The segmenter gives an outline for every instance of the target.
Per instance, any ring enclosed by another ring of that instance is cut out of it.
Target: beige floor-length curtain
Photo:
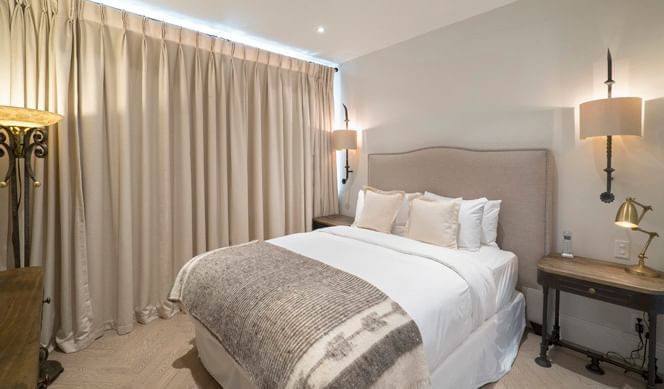
[[[86,1],[70,0],[0,0],[0,103],[51,110],[65,115],[64,121],[50,131],[48,160],[37,162],[37,174],[43,177],[44,186],[34,192],[33,263],[42,263],[46,270],[46,292],[55,302],[45,309],[42,343],[55,339],[60,348],[69,352],[82,349],[109,327],[124,333],[132,330],[135,321],[145,323],[157,317],[170,317],[175,311],[165,298],[177,271],[193,255],[213,248],[308,230],[313,216],[338,212],[334,152],[329,141],[333,115],[332,69],[213,38]],[[6,212],[6,194],[0,194],[0,216]],[[0,241],[8,234],[4,216],[0,228]]]

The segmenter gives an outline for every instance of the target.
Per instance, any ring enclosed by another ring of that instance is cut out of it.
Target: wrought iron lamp
[[[346,184],[349,178],[349,174],[353,172],[350,168],[348,156],[348,150],[355,150],[357,147],[357,136],[356,131],[349,129],[348,109],[344,103],[343,105],[345,112],[345,129],[341,130],[337,130],[333,132],[333,143],[336,150],[345,150],[345,176],[342,180],[342,184]]]
[[[650,277],[659,277],[659,273],[655,270],[645,265],[645,261],[647,258],[646,253],[650,245],[655,237],[659,237],[659,233],[646,231],[639,227],[640,222],[648,211],[652,211],[652,207],[648,205],[644,205],[638,202],[633,198],[629,197],[620,207],[615,218],[615,224],[623,228],[627,228],[647,234],[649,237],[645,245],[639,255],[639,264],[626,267],[625,270],[630,273]],[[639,216],[636,206],[642,207],[642,212]]]
[[[608,89],[608,98],[585,102],[580,105],[580,135],[582,139],[590,137],[607,136],[606,152],[607,156],[607,167],[605,168],[607,183],[606,191],[600,195],[601,202],[612,203],[615,197],[611,190],[612,175],[615,170],[612,166],[612,137],[630,135],[641,136],[642,122],[642,99],[638,97],[628,97],[612,98],[612,87],[615,82],[612,78],[612,60],[611,53],[607,49],[608,77],[605,83]]]
[[[21,258],[20,226],[19,222],[20,202],[23,201],[23,266],[30,267],[30,190],[31,184],[36,188],[41,186],[41,182],[36,179],[32,165],[32,157],[45,158],[48,153],[47,141],[48,137],[47,127],[56,123],[64,118],[60,115],[45,111],[9,106],[0,106],[0,159],[7,154],[9,161],[9,167],[4,177],[0,176],[0,188],[9,188],[11,193],[12,229],[12,243],[15,268],[20,268],[22,263]],[[64,369],[59,362],[48,360],[48,349],[40,346],[39,361],[39,381],[40,387],[48,385],[59,376]],[[50,303],[50,298],[46,298],[43,303]]]
[[[9,160],[9,167],[4,177],[0,183],[0,188],[10,187],[12,218],[12,242],[15,267],[21,268],[21,246],[19,230],[19,220],[20,200],[24,203],[23,232],[23,263],[26,267],[30,266],[30,186],[38,187],[42,184],[36,179],[32,165],[32,157],[45,158],[48,152],[47,140],[48,134],[45,127],[55,124],[64,118],[60,115],[45,111],[9,106],[0,106],[0,159],[6,154]]]

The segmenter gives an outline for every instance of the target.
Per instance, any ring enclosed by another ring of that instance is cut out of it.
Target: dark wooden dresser
[[[38,267],[23,268],[0,272],[0,331],[0,389],[19,388],[25,389],[36,388],[38,383],[39,365],[41,315],[43,299],[42,268]]]

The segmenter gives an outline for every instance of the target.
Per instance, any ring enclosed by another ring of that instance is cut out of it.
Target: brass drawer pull
[[[596,292],[596,289],[591,287],[591,288],[588,289],[588,292],[591,294],[596,294],[597,290]]]

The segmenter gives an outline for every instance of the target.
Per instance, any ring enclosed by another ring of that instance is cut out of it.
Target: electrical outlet
[[[630,243],[629,241],[621,240],[616,240],[614,244],[614,256],[617,258],[628,260],[630,259]]]

